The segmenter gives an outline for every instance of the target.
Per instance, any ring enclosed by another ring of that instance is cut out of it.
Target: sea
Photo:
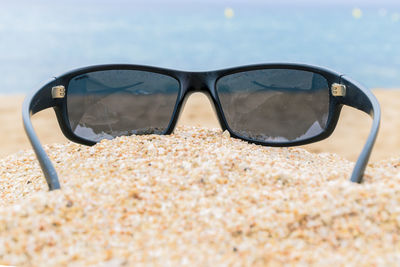
[[[229,67],[259,63],[282,62],[304,63],[321,66],[344,73],[370,88],[400,88],[400,5],[395,1],[386,5],[380,4],[354,5],[345,1],[318,1],[285,1],[278,5],[275,1],[170,1],[86,0],[54,1],[0,0],[0,94],[23,94],[36,89],[50,78],[80,67],[99,64],[116,63],[142,64],[191,71],[213,70]]]

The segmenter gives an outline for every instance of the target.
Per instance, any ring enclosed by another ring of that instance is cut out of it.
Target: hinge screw
[[[334,83],[333,83],[331,87],[331,91],[333,96],[342,96],[342,97],[346,95],[346,86],[342,84]]]
[[[53,99],[58,98],[64,98],[65,96],[65,87],[61,85],[56,86],[52,87],[52,97]]]

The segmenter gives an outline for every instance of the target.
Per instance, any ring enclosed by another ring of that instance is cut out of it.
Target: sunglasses
[[[343,75],[320,67],[300,64],[263,64],[244,66],[208,72],[189,72],[138,65],[105,65],[86,67],[72,71],[51,80],[40,89],[27,96],[23,105],[23,121],[25,130],[39,161],[50,190],[59,189],[60,185],[56,171],[41,145],[31,123],[31,116],[40,111],[53,107],[63,134],[71,141],[86,145],[93,145],[103,139],[112,139],[119,136],[153,134],[168,134],[172,133],[186,99],[191,93],[201,92],[207,95],[214,106],[221,128],[228,131],[232,137],[241,139],[251,143],[268,146],[291,146],[302,145],[322,140],[330,136],[336,125],[343,105],[347,105],[365,112],[373,118],[372,127],[366,143],[356,163],[350,181],[360,183],[379,129],[380,119],[380,107],[372,92]]]

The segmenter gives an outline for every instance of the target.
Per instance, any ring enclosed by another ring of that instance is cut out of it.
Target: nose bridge
[[[187,79],[186,90],[189,94],[196,92],[208,93],[212,93],[210,91],[212,77],[206,72],[191,72],[193,73],[188,73]]]
[[[213,109],[217,116],[220,126],[224,131],[227,127],[222,114],[219,102],[217,99],[216,92],[214,86],[214,84],[219,74],[215,72],[188,72],[184,73],[184,77],[181,76],[182,88],[182,93],[179,102],[179,109],[181,112],[181,108],[184,107],[189,96],[190,95],[197,92],[202,93],[208,98]]]

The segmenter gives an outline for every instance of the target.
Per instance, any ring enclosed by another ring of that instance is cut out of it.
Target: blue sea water
[[[202,2],[149,2],[145,4],[135,1],[118,0],[114,1],[94,1],[90,0],[74,1],[15,1],[1,0],[0,5],[0,93],[25,93],[35,89],[47,79],[75,68],[89,65],[109,63],[126,63],[152,65],[185,70],[210,70],[240,65],[268,62],[300,62],[319,65],[347,74],[370,88],[400,88],[400,6],[372,6],[360,7],[362,14],[358,19],[353,15],[355,6],[343,4],[339,5],[291,4],[287,2],[281,5],[259,2],[244,1]],[[235,15],[230,19],[223,14],[229,6]]]

